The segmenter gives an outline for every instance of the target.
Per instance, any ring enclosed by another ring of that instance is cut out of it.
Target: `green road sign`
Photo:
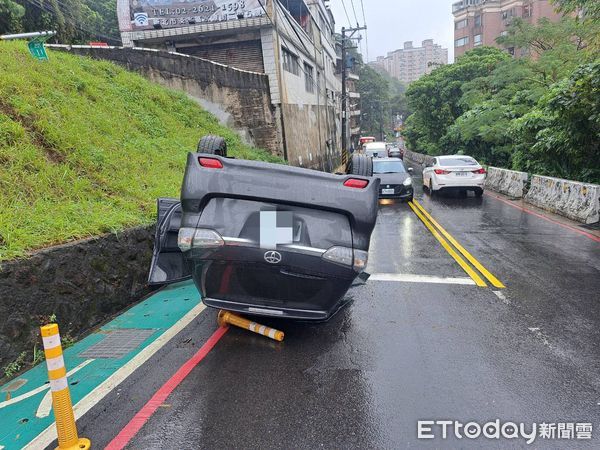
[[[28,43],[28,47],[30,52],[33,57],[39,60],[48,60],[48,58],[44,45],[43,41],[38,40],[34,39]]]

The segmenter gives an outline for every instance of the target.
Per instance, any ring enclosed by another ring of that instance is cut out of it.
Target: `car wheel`
[[[474,192],[476,197],[481,197],[483,195],[484,191],[482,188],[476,188]]]
[[[412,196],[410,197],[405,201],[409,202],[413,202],[414,197]]]
[[[430,179],[429,187],[428,188],[430,196],[434,196],[435,192],[433,189],[433,181]]]
[[[373,175],[373,163],[372,158],[368,157],[364,155],[353,155],[348,167],[347,172],[349,174],[369,177]]]
[[[198,144],[197,149],[197,153],[205,153],[218,155],[223,157],[227,157],[227,145],[224,138],[214,135],[206,135],[201,138]]]

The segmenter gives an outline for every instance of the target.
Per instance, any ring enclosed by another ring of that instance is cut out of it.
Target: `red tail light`
[[[365,188],[368,184],[368,180],[350,178],[352,179],[349,179],[344,182],[344,186],[352,188],[362,189]]]
[[[486,170],[483,168],[480,169],[472,171],[473,173],[478,174],[486,174]]]
[[[435,174],[441,175],[444,174],[449,174],[450,172],[446,170],[440,169],[434,169]]]
[[[209,158],[199,157],[199,162],[202,167],[215,169],[219,169],[223,168],[222,162],[220,160],[213,158]]]

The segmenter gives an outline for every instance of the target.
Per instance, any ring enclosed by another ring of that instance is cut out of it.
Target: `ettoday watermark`
[[[527,445],[532,444],[538,439],[573,439],[588,440],[592,439],[593,429],[592,423],[578,423],[572,422],[550,423],[543,422],[527,424],[507,421],[503,423],[499,418],[482,424],[474,421],[464,423],[454,420],[418,420],[417,425],[417,439],[447,439],[452,436],[458,439],[475,439],[479,438],[492,439],[515,439],[524,440]]]

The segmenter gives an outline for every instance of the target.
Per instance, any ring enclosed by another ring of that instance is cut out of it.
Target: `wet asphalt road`
[[[502,421],[525,422],[529,428],[533,422],[593,422],[593,441],[535,440],[534,448],[599,448],[600,438],[600,244],[557,225],[519,211],[494,198],[429,197],[418,188],[416,197],[441,225],[507,286],[499,297],[491,287],[405,282],[371,281],[348,292],[354,301],[326,324],[310,325],[279,321],[263,321],[287,332],[284,343],[275,343],[239,329],[230,329],[203,361],[185,379],[131,441],[128,448],[418,448],[526,447],[524,440],[442,439],[417,440],[417,420]],[[79,421],[80,435],[92,437],[95,448],[103,448],[176,370],[191,357],[216,329],[216,313],[210,308]],[[368,272],[457,277],[467,276],[405,203],[382,205],[372,243]]]

